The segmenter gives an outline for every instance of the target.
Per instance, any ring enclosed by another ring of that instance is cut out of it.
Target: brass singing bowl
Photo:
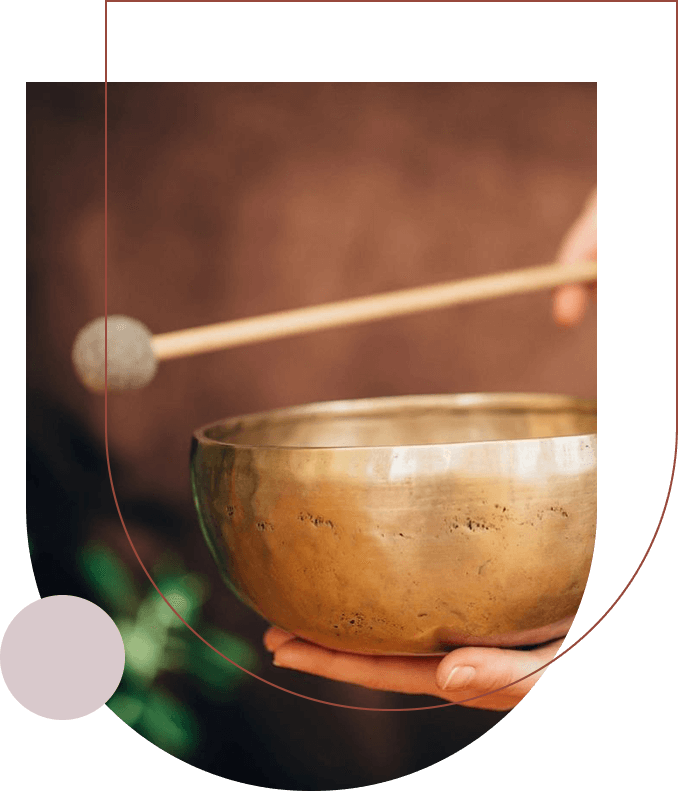
[[[510,646],[534,645],[564,634],[581,600],[592,560],[596,522],[596,403],[561,396],[522,394],[477,394],[404,397],[322,403],[229,419],[195,431],[191,454],[191,480],[203,534],[225,580],[238,597],[270,622],[309,641],[334,649],[367,654],[436,654],[461,645]]]

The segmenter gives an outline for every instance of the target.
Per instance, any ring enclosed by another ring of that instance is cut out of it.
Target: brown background
[[[290,308],[549,262],[596,180],[596,84],[235,84],[109,85],[109,312],[135,316],[157,333]],[[186,468],[191,430],[221,417],[310,401],[398,394],[492,391],[542,391],[596,397],[595,309],[575,330],[562,330],[551,322],[548,293],[539,293],[163,363],[150,387],[109,397],[109,434],[117,488],[142,550],[150,557],[171,539],[195,567],[209,566],[192,511]],[[29,435],[53,469],[62,468],[64,489],[86,485],[66,469],[68,437],[80,431],[99,452],[103,441],[103,400],[84,391],[71,370],[70,351],[77,330],[103,312],[103,87],[94,85],[31,85],[28,89],[28,363]],[[418,721],[370,720],[371,746],[361,760],[364,774],[342,776],[338,769],[289,775],[291,786],[339,783],[377,782],[440,759],[497,721],[497,715],[451,710]],[[264,626],[225,596],[212,604],[224,623],[259,637]],[[304,689],[376,706],[384,697],[303,679]],[[173,522],[163,535],[163,520],[146,518],[137,503],[153,504]],[[120,525],[109,513],[97,528],[120,538]],[[289,695],[286,705],[291,723],[298,712]],[[269,677],[284,685],[291,675],[271,673]],[[282,766],[290,749],[287,744],[275,760]],[[328,723],[347,717],[328,710]]]
[[[131,314],[159,332],[550,261],[595,180],[595,85],[343,85],[112,85],[109,89],[109,312]],[[396,394],[515,390],[595,396],[594,316],[573,333],[558,329],[549,319],[548,295],[540,293],[164,363],[155,380],[147,389],[110,398],[110,445],[128,464],[130,485],[182,500],[187,496],[186,446],[194,427],[233,414],[317,400]],[[43,301],[33,318],[50,340],[28,358],[51,394],[72,405],[98,437],[102,435],[101,400],[81,390],[71,370],[68,354],[79,327],[103,313],[103,142],[99,112],[86,127],[78,116],[57,127],[31,159],[29,175],[48,172],[39,197],[46,232],[35,259]]]

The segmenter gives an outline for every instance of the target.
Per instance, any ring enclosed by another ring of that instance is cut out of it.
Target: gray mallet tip
[[[108,386],[109,390],[137,389],[146,386],[154,377],[158,364],[151,345],[152,334],[141,322],[123,315],[109,315],[107,328]],[[101,317],[87,324],[78,334],[75,340],[72,353],[72,361],[79,378],[88,389],[97,392],[103,392],[105,388],[105,379],[104,375],[105,359],[104,337],[105,319]]]

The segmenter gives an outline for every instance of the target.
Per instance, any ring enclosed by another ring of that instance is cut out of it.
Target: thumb
[[[508,709],[516,705],[533,687],[545,671],[544,665],[554,658],[563,641],[562,639],[529,651],[493,648],[460,648],[447,655],[440,663],[436,672],[436,683],[446,697],[460,703],[477,696],[485,696],[467,704],[479,708]]]

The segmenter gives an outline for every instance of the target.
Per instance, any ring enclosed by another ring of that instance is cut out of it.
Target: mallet
[[[198,354],[278,338],[416,313],[459,304],[553,288],[565,284],[595,281],[597,269],[595,262],[584,262],[574,265],[552,264],[337,302],[154,335],[140,321],[121,315],[108,315],[108,390],[138,389],[147,385],[155,375],[159,361]],[[86,387],[96,392],[104,391],[104,331],[105,321],[102,316],[87,325],[77,334],[72,353],[72,360],[79,378]]]

